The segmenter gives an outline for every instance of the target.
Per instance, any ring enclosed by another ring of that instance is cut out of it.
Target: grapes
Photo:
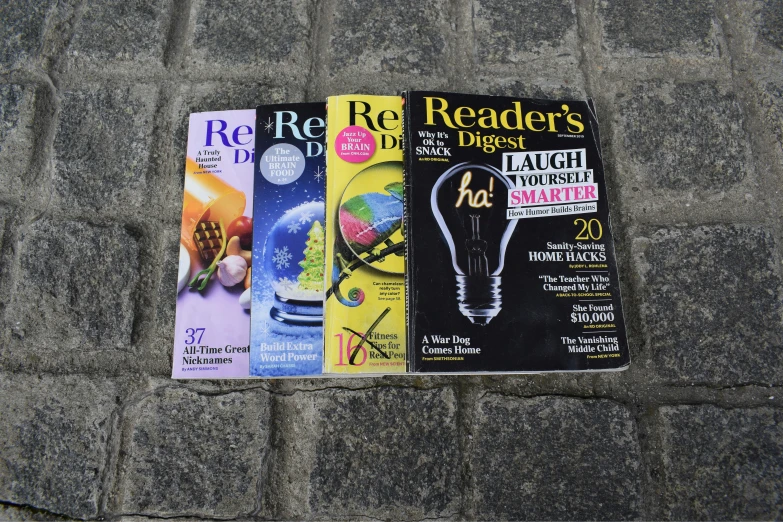
[[[246,216],[240,216],[230,223],[227,230],[227,235],[229,239],[237,235],[240,239],[240,244],[242,249],[247,250],[252,250],[252,239],[253,223],[251,218]]]

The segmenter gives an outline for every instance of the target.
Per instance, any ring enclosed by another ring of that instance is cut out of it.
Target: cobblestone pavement
[[[211,519],[767,519],[783,517],[783,270],[783,0],[402,0],[271,0],[263,3],[244,0],[11,0],[0,8],[0,520],[48,520],[62,517],[135,521],[163,517]],[[623,373],[492,377],[393,377],[376,379],[194,382],[169,380],[187,113],[251,107],[260,103],[323,100],[326,95],[350,92],[391,94],[406,88],[555,97],[593,96],[597,102],[632,356],[632,367]]]

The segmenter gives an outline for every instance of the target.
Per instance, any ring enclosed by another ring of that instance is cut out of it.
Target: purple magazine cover
[[[253,191],[254,135],[255,110],[195,113],[190,115],[183,203],[172,378],[189,379],[246,378],[249,374],[250,300]]]

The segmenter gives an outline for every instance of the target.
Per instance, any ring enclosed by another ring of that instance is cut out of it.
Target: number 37
[[[186,331],[187,338],[185,341],[186,344],[201,343],[201,340],[205,331],[205,328],[187,328]],[[198,335],[198,339],[196,341],[196,335]]]

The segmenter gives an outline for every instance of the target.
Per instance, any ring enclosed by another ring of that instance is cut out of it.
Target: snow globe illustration
[[[280,323],[298,326],[321,326],[323,322],[324,270],[324,227],[325,207],[323,201],[313,201],[302,204],[287,211],[270,230],[265,242],[262,255],[266,282],[274,294],[269,316]]]

